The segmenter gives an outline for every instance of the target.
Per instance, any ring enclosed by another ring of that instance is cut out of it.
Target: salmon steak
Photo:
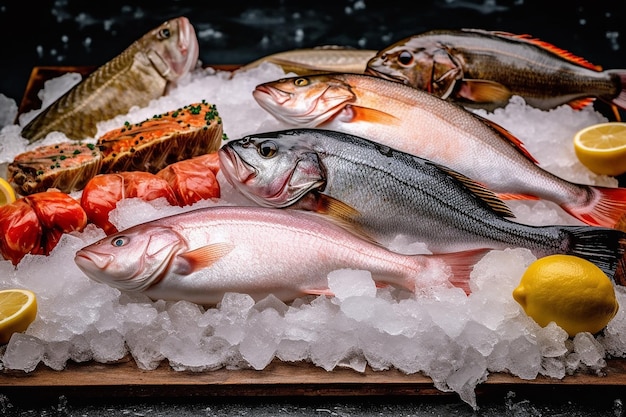
[[[131,171],[143,171],[155,174],[170,164],[199,156],[216,152],[219,148],[224,137],[222,121],[215,106],[203,101],[198,103],[190,104],[175,110],[154,116],[136,124],[126,123],[123,127],[109,131],[99,138],[96,144],[76,142],[75,141],[51,145],[44,145],[16,156],[13,162],[8,165],[8,178],[20,195],[28,195],[54,188],[67,193],[82,190],[90,180],[98,174]]]

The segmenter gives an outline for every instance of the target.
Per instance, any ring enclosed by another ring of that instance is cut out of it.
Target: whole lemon
[[[527,314],[543,327],[553,321],[562,328],[572,337],[580,332],[596,333],[604,328],[617,312],[619,307],[615,294],[613,283],[601,269],[591,262],[577,256],[560,254],[543,257],[531,263],[524,273],[517,288],[513,292],[513,297],[522,307]]]

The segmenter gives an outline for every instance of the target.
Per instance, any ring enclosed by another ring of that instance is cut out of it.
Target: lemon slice
[[[0,344],[8,343],[13,333],[25,331],[31,323],[35,320],[37,313],[37,303],[35,294],[31,291],[23,289],[9,289],[0,291]]]
[[[14,190],[10,183],[1,177],[0,178],[0,206],[12,203],[16,200],[16,195]]]
[[[574,144],[575,152],[580,162],[593,172],[597,174],[615,176],[620,175],[626,172],[626,123],[622,122],[608,122],[589,126],[577,132],[574,137]]]

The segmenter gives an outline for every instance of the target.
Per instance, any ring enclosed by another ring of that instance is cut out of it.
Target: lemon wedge
[[[9,289],[0,291],[0,344],[7,344],[14,332],[24,332],[35,319],[37,314],[37,303],[35,294],[31,291],[24,289]]]
[[[16,200],[16,195],[14,190],[10,183],[4,179],[5,178],[0,177],[0,206],[12,203]]]
[[[613,176],[621,175],[626,172],[626,123],[622,122],[609,122],[592,125],[584,128],[577,132],[574,137],[574,146],[576,155],[581,163],[593,172],[597,174]]]
[[[532,317],[542,328],[554,321],[572,337],[581,332],[596,333],[603,329],[616,314],[619,307],[616,297],[613,283],[601,269],[589,261],[572,255],[562,255],[558,254],[539,258],[526,269],[517,288],[513,292],[513,297],[522,307],[528,316]]]

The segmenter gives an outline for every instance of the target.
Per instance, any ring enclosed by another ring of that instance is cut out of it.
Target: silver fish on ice
[[[230,183],[258,205],[269,207],[287,207],[323,213],[352,223],[373,239],[387,245],[398,235],[404,235],[414,242],[424,242],[432,253],[455,252],[487,247],[497,249],[521,247],[529,249],[538,257],[554,254],[571,254],[590,260],[612,277],[622,262],[626,233],[614,229],[592,226],[532,226],[508,220],[513,215],[505,204],[493,193],[474,181],[444,166],[363,138],[339,132],[317,129],[295,129],[282,131],[262,133],[227,142],[218,152],[223,174]]]

